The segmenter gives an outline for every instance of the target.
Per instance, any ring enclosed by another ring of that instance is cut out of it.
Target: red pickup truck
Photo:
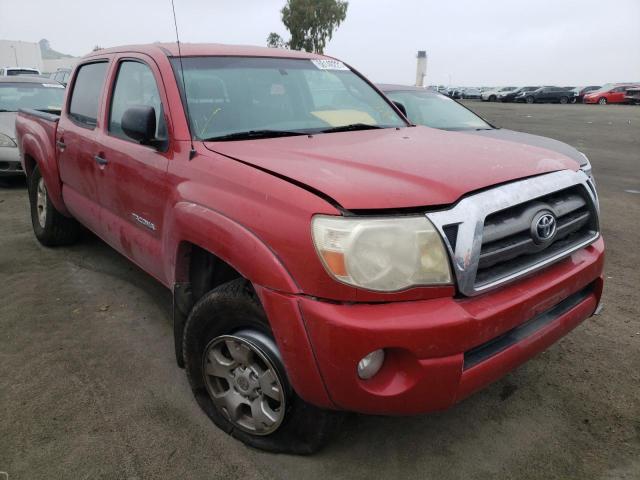
[[[22,110],[17,119],[17,138],[28,183],[33,229],[38,240],[48,247],[76,242],[82,224],[170,289],[174,299],[173,325],[177,363],[186,370],[196,400],[215,424],[243,442],[265,450],[304,453],[315,451],[336,426],[339,411],[402,415],[445,409],[499,378],[554,342],[597,310],[603,286],[604,245],[598,227],[598,200],[590,172],[566,155],[531,144],[411,125],[398,108],[358,72],[334,58],[294,51],[215,45],[184,45],[181,58],[175,44],[159,44],[99,50],[81,60],[74,70],[60,115]]]

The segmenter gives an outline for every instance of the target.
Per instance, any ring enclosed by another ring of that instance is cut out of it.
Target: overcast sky
[[[372,80],[381,82],[410,83],[415,82],[415,58],[417,50],[426,50],[428,54],[427,84],[477,85],[538,84],[581,85],[625,81],[640,81],[640,0],[349,0],[347,18],[335,34],[325,53],[338,57],[358,69]],[[31,41],[47,38],[55,50],[75,55],[84,55],[96,45],[105,46],[175,40],[170,0],[0,0],[0,39]],[[182,42],[206,42],[263,45],[269,32],[275,31],[287,37],[279,12],[286,0],[175,0]]]

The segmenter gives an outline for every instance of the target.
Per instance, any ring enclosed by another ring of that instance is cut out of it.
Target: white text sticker
[[[44,87],[51,88],[64,88],[64,86],[60,84],[54,84],[46,83],[41,85]]]
[[[324,70],[349,70],[349,68],[341,62],[337,60],[325,59],[315,59],[310,61],[319,69]]]

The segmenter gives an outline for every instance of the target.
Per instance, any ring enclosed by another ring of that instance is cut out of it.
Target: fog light
[[[361,359],[358,363],[357,368],[358,376],[362,379],[369,379],[376,375],[382,366],[385,356],[384,350],[380,349],[372,352],[367,355]]]

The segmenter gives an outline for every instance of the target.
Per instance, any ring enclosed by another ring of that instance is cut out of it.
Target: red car
[[[270,451],[308,453],[316,450],[336,427],[339,410],[388,415],[408,415],[448,408],[550,346],[597,310],[603,286],[604,243],[600,234],[598,200],[589,169],[562,153],[533,144],[411,125],[398,108],[355,70],[336,59],[308,53],[263,48],[184,44],[182,60],[174,43],[99,50],[82,59],[74,70],[60,115],[33,110],[20,112],[16,126],[22,164],[28,177],[32,224],[36,238],[46,247],[74,243],[83,224],[163,284],[173,296],[173,329],[177,362],[185,368],[195,399],[216,425],[247,444]]]
[[[583,98],[583,103],[605,105],[611,103],[627,103],[628,100],[625,98],[626,92],[629,88],[637,87],[636,85],[630,84],[615,84],[611,85],[604,85],[601,89],[587,93]]]

